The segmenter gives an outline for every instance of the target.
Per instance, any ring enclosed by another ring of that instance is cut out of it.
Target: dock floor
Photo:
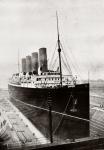
[[[0,108],[4,113],[6,119],[8,123],[7,128],[6,134],[9,135],[9,139],[5,141],[5,143],[4,144],[8,146],[9,149],[10,147],[15,149],[15,147],[20,147],[24,145],[27,147],[29,146],[34,147],[41,144],[45,144],[49,143],[49,140],[45,138],[43,134],[39,132],[39,131],[25,116],[10,102],[8,97],[5,97],[5,99],[2,95],[0,98]]]

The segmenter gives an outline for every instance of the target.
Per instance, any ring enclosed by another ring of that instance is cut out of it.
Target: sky
[[[88,78],[88,71],[91,79],[104,79],[104,0],[0,0],[0,67],[1,71],[0,75],[1,79],[0,83],[1,87],[5,81],[6,83],[11,74],[17,71],[18,51],[20,55],[20,59],[27,55],[31,55],[32,52],[37,51],[41,47],[47,47],[48,58],[49,60],[54,51],[57,40],[56,15],[56,10],[58,13],[59,21],[60,39],[65,50],[67,55],[69,58],[68,60],[70,64],[74,64],[76,66],[78,74],[83,78]]]

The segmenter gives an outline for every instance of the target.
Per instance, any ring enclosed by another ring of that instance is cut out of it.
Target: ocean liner
[[[16,99],[35,106],[43,108],[48,109],[48,104],[49,100],[51,100],[52,108],[53,111],[60,113],[62,113],[89,120],[89,83],[77,83],[76,77],[75,79],[72,74],[66,75],[63,74],[62,69],[62,64],[61,51],[62,51],[59,33],[58,22],[58,16],[57,18],[57,32],[58,34],[57,45],[59,65],[58,69],[54,70],[48,69],[47,52],[46,48],[43,48],[45,47],[39,49],[39,53],[36,52],[32,53],[32,56],[25,56],[27,57],[22,59],[22,72],[20,73],[13,74],[13,75],[9,81],[8,86],[8,90],[11,98],[15,100]]]

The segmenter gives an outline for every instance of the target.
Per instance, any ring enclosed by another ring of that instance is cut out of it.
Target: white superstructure
[[[26,73],[25,75],[22,73],[18,74],[14,74],[10,80],[10,83],[19,85],[23,87],[27,87],[42,88],[50,88],[48,87],[52,88],[55,87],[60,86],[60,76],[59,72],[53,71],[47,71],[49,72],[44,72],[39,75],[35,75],[33,74],[29,75],[29,73]],[[62,78],[63,86],[74,86],[76,81],[76,79],[71,79],[74,78],[70,75],[71,76],[67,75],[63,75]]]

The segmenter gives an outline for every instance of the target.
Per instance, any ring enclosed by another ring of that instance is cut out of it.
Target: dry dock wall
[[[84,141],[83,139],[75,142],[63,144],[50,144],[44,145],[46,144],[42,145],[36,145],[35,147],[29,146],[31,147],[27,147],[24,145],[21,147],[16,147],[16,150],[91,150],[104,149],[104,138],[98,138],[100,139],[96,138],[97,139],[84,138]],[[6,144],[4,147],[0,147],[0,150],[9,150],[7,149]],[[11,148],[12,149],[8,149],[11,150],[15,150]]]
[[[71,143],[56,145],[53,144],[50,146],[51,145],[42,147],[38,148],[38,147],[35,149],[40,150],[96,150],[98,148],[102,149],[103,148],[104,150],[104,138],[94,139],[85,138],[83,142],[83,140],[81,141],[79,141]]]

